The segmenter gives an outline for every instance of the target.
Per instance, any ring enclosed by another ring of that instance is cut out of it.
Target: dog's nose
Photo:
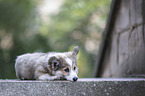
[[[77,81],[77,79],[79,78],[75,77],[74,76],[73,81]]]

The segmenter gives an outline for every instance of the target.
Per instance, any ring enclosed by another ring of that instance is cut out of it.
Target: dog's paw
[[[39,78],[37,79],[42,80],[53,80],[58,79],[58,76],[51,76],[47,74],[46,74],[39,76]]]

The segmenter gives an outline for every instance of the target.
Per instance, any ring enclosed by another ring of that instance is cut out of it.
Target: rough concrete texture
[[[92,78],[88,79],[80,79],[76,82],[64,81],[32,81],[8,80],[0,80],[0,96],[145,96],[145,79],[133,79],[135,78],[129,79],[95,79]]]
[[[111,21],[106,25],[108,29],[107,28],[104,34],[107,34],[106,37],[103,37],[104,42],[102,44],[104,43],[103,47],[100,47],[100,51],[100,56],[98,53],[98,60],[96,66],[99,66],[98,68],[96,67],[97,71],[95,76],[106,77],[145,77],[145,30],[145,0],[111,0],[117,3],[114,4],[114,6],[118,6],[118,8],[114,7],[112,7],[116,11],[112,11],[112,17],[110,17],[110,19]],[[114,27],[113,25],[114,23]]]

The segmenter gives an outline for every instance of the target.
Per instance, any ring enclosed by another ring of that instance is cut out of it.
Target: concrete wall
[[[105,79],[96,79],[90,78],[92,79],[78,79],[80,80],[76,82],[64,81],[29,81],[11,80],[0,80],[0,96],[145,96],[145,79]]]
[[[107,30],[105,31],[109,34],[104,38],[108,38],[105,40],[109,43],[105,43],[104,45],[107,44],[106,48],[104,51],[104,56],[100,57],[103,58],[102,61],[103,62],[99,62],[100,68],[100,72],[99,76],[104,77],[145,77],[145,10],[145,1],[143,0],[120,0],[119,4],[118,5],[118,9],[113,9],[116,11],[111,14],[115,15],[116,18],[115,19],[112,15],[110,23],[106,26],[112,27],[112,30]],[[114,25],[112,26],[108,25],[111,24],[114,22]],[[114,1],[116,0],[112,0]]]

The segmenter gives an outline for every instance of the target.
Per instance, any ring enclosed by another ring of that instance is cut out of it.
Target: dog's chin
[[[69,81],[72,81],[73,83],[73,80],[66,79],[65,77],[60,77],[59,81],[60,80],[62,80],[67,81],[65,80]]]

